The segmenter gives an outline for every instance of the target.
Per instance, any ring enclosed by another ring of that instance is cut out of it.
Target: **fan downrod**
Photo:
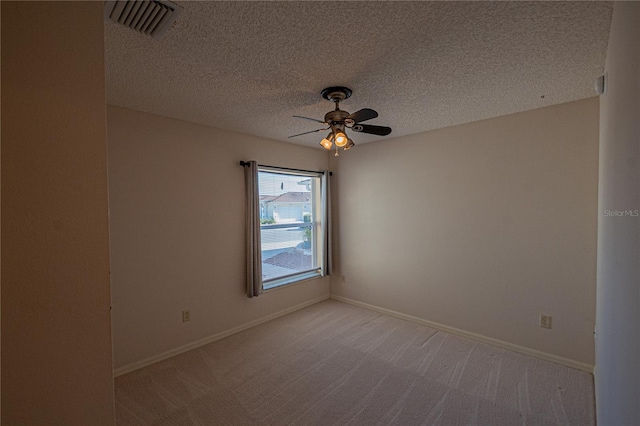
[[[337,103],[342,101],[350,97],[352,93],[352,90],[346,87],[338,86],[329,87],[322,90],[321,94],[323,98],[332,102]]]

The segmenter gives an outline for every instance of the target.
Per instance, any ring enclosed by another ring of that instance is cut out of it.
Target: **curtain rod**
[[[276,169],[280,169],[284,170],[300,172],[313,173],[317,173],[324,174],[324,172],[322,171],[316,171],[300,169],[282,167],[274,166],[270,166],[266,165],[258,164],[259,167],[266,167]],[[241,161],[239,163],[240,166],[247,167],[249,166],[249,162]],[[332,176],[333,172],[329,172],[329,175]]]

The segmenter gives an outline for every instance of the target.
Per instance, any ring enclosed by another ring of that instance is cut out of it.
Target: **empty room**
[[[1,422],[5,425],[372,425],[638,425],[640,415],[640,2],[219,1],[1,2],[2,108],[1,185]]]

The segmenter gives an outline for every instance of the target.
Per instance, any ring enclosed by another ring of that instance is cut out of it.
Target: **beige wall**
[[[329,294],[329,278],[311,280],[265,293],[257,298],[248,299],[245,292],[244,209],[244,173],[239,160],[255,160],[262,164],[316,170],[328,169],[327,152],[240,134],[110,106],[108,110],[108,121],[113,323],[115,368],[121,368],[303,303]],[[181,311],[191,310],[191,322],[181,323]]]
[[[2,423],[9,425],[61,424],[67,425],[113,424],[113,393],[110,316],[106,128],[104,84],[103,9],[101,2],[2,2],[2,371]]]
[[[601,97],[600,110],[601,115],[598,250],[596,368],[595,381],[598,425],[636,425],[640,420],[640,374],[637,369],[640,358],[640,218],[636,216],[618,216],[606,215],[606,211],[630,211],[633,215],[640,207],[640,2],[617,2],[614,7],[606,64],[607,80],[606,93]]]
[[[594,361],[593,340],[595,297],[598,154],[598,102],[595,98],[359,146],[332,162],[335,186],[336,264],[345,281],[333,275],[331,292],[337,295],[503,341],[592,365]],[[553,330],[539,328],[539,314],[553,315]]]

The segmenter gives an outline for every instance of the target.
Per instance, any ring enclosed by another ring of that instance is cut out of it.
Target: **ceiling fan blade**
[[[324,124],[329,124],[323,121],[312,118],[301,116],[294,115],[293,117],[295,118],[299,118],[308,120]]]
[[[356,124],[350,129],[354,131],[382,136],[390,135],[392,129],[389,127],[372,125],[368,125]]]
[[[287,137],[290,138],[291,138],[306,134],[313,133],[325,130],[329,130],[329,128],[323,128],[321,129],[314,130],[306,132],[305,132],[290,136]]]
[[[378,113],[374,110],[367,108],[365,108],[353,113],[346,117],[346,119],[350,119],[357,123],[372,119],[378,117]]]

